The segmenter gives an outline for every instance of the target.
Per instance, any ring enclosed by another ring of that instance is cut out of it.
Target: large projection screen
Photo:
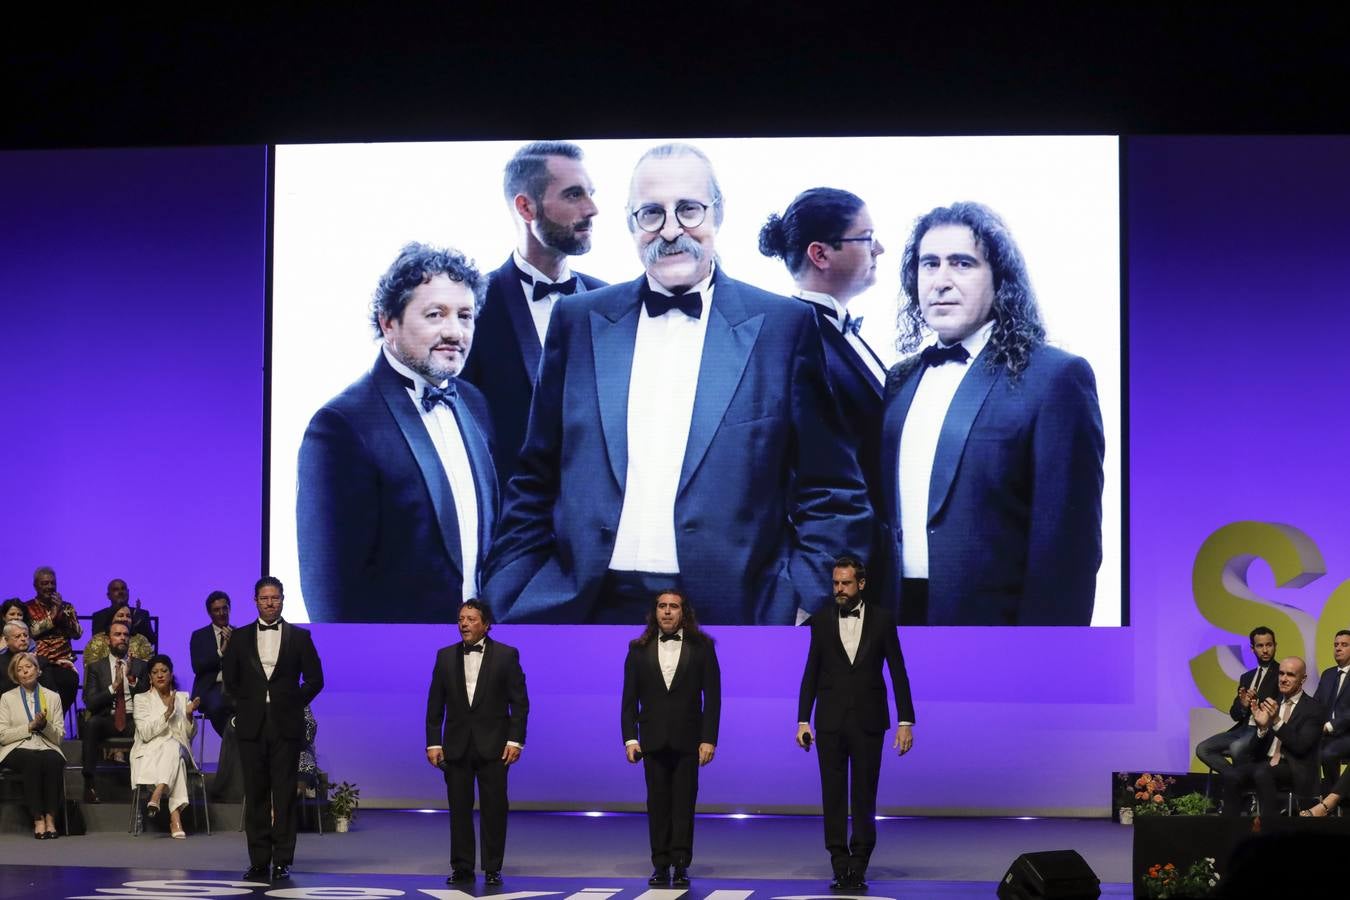
[[[1122,625],[1122,358],[1118,139],[1106,136],[683,139],[709,156],[725,195],[725,218],[716,239],[719,269],[731,277],[777,294],[792,295],[795,285],[781,261],[759,254],[758,229],[803,189],[822,185],[853,191],[865,201],[885,252],[878,260],[876,284],[849,304],[850,314],[863,316],[862,335],[889,366],[897,361],[896,332],[900,255],[916,218],[934,207],[970,199],[988,205],[1004,219],[1026,260],[1051,345],[1085,358],[1093,368],[1105,438],[1101,553],[1091,625]],[[275,151],[272,250],[267,566],[287,584],[287,618],[309,622],[299,571],[296,526],[297,458],[307,425],[315,411],[370,369],[379,351],[369,320],[371,295],[381,275],[408,241],[455,247],[487,273],[504,263],[515,244],[514,224],[501,187],[503,165],[522,141],[278,146]],[[572,259],[572,268],[614,284],[634,280],[642,270],[625,218],[630,175],[643,151],[666,140],[580,140],[598,208],[590,253]],[[451,622],[455,611],[448,607],[436,621]],[[383,621],[377,605],[368,621]]]

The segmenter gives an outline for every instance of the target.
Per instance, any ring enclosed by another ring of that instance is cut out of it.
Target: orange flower
[[[1165,871],[1170,871],[1175,869],[1175,865],[1169,863],[1164,866]]]
[[[1157,794],[1152,798],[1152,802],[1156,804],[1160,804],[1164,802],[1164,798],[1161,794]]]

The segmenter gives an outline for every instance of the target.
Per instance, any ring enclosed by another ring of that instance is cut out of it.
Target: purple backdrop
[[[1342,220],[1350,189],[1340,176],[1350,139],[1149,139],[1128,142],[1131,627],[1122,629],[916,629],[902,634],[918,709],[915,751],[903,760],[886,759],[881,787],[882,810],[1106,813],[1111,770],[1188,766],[1186,710],[1200,703],[1186,660],[1210,645],[1235,641],[1201,620],[1190,598],[1190,568],[1196,548],[1219,525],[1242,518],[1283,521],[1308,531],[1326,556],[1330,576],[1294,593],[1311,610],[1350,572],[1344,469],[1346,367],[1331,341],[1350,321],[1350,310],[1336,291],[1350,273],[1341,245],[1350,235]],[[0,595],[31,596],[30,571],[43,562],[57,567],[62,592],[86,614],[101,606],[107,579],[120,575],[162,620],[163,645],[187,676],[187,633],[204,623],[203,597],[218,586],[235,596],[236,623],[251,619],[250,587],[260,565],[265,152],[256,148],[0,153],[0,292],[13,345],[3,361],[6,529]],[[359,782],[367,804],[444,805],[440,776],[423,762],[423,696],[435,648],[454,639],[449,628],[314,626],[329,685],[316,704],[321,764],[337,778]],[[534,705],[526,755],[511,777],[517,805],[615,807],[641,803],[641,772],[621,761],[617,704],[623,648],[633,629],[514,626],[495,635],[521,648]],[[791,745],[805,632],[788,628],[718,629],[726,695],[719,758],[704,774],[700,797],[710,809],[810,809],[819,802],[814,760]],[[1275,339],[1296,349],[1278,356],[1266,349]],[[1269,574],[1259,571],[1254,587],[1268,592]]]

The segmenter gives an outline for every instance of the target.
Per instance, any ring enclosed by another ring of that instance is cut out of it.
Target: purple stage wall
[[[1123,629],[909,629],[902,635],[919,714],[914,753],[883,765],[882,810],[1106,813],[1111,770],[1188,767],[1187,709],[1202,703],[1188,671],[1188,659],[1216,643],[1242,643],[1204,622],[1190,597],[1191,565],[1198,545],[1217,527],[1240,518],[1285,522],[1308,532],[1326,557],[1328,576],[1288,595],[1313,612],[1350,570],[1346,520],[1347,367],[1333,342],[1350,322],[1341,287],[1347,282],[1350,188],[1340,176],[1350,139],[1146,139],[1128,141],[1131,624]],[[235,596],[235,623],[251,620],[250,588],[260,561],[265,152],[255,148],[0,154],[0,292],[12,345],[3,362],[6,526],[0,596],[31,596],[30,571],[43,562],[57,567],[62,593],[86,614],[102,606],[106,580],[117,575],[162,618],[163,645],[188,676],[187,635],[206,621],[201,601],[215,587]],[[368,804],[444,805],[440,776],[423,761],[423,696],[435,648],[455,638],[450,628],[313,625],[329,685],[316,703],[321,764],[336,778],[357,781]],[[519,805],[614,807],[642,802],[642,775],[622,762],[617,710],[624,642],[636,629],[513,626],[494,635],[521,648],[534,707],[525,757],[512,774],[512,799]],[[724,676],[724,721],[717,760],[704,772],[700,797],[710,809],[810,809],[819,802],[814,759],[793,746],[796,688],[808,635],[789,628],[717,629]],[[1258,563],[1252,586],[1268,596],[1270,574]]]

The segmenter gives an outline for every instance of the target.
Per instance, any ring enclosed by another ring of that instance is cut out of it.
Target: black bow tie
[[[261,623],[260,621],[257,627],[259,631],[277,631],[280,627],[280,623],[279,621],[273,624],[269,625]]]
[[[938,366],[948,362],[965,363],[970,357],[968,350],[960,343],[944,348],[932,344],[921,352],[922,363],[927,366]]]
[[[661,642],[672,641],[678,642],[682,640],[681,634],[675,633],[665,634],[661,634],[659,639]]]
[[[464,646],[464,653],[479,653],[483,652],[483,646],[479,644],[472,645]]]
[[[863,320],[863,316],[852,316],[851,314],[845,313],[840,329],[841,333],[859,336]]]
[[[855,617],[860,618],[860,605],[850,610],[841,609],[839,613],[840,618]]]
[[[575,275],[573,278],[563,281],[552,283],[545,281],[535,281],[533,284],[532,299],[536,301],[543,299],[553,294],[571,295],[576,291],[577,281]]]
[[[696,319],[701,318],[703,303],[701,295],[698,291],[689,291],[671,296],[664,295],[652,290],[645,281],[640,290],[640,296],[648,315],[652,317],[659,316],[675,308],[691,318]]]
[[[457,390],[454,382],[450,380],[444,388],[440,388],[427,385],[424,389],[420,399],[421,404],[424,411],[430,412],[436,405],[443,402],[449,407],[453,408],[457,395]]]

